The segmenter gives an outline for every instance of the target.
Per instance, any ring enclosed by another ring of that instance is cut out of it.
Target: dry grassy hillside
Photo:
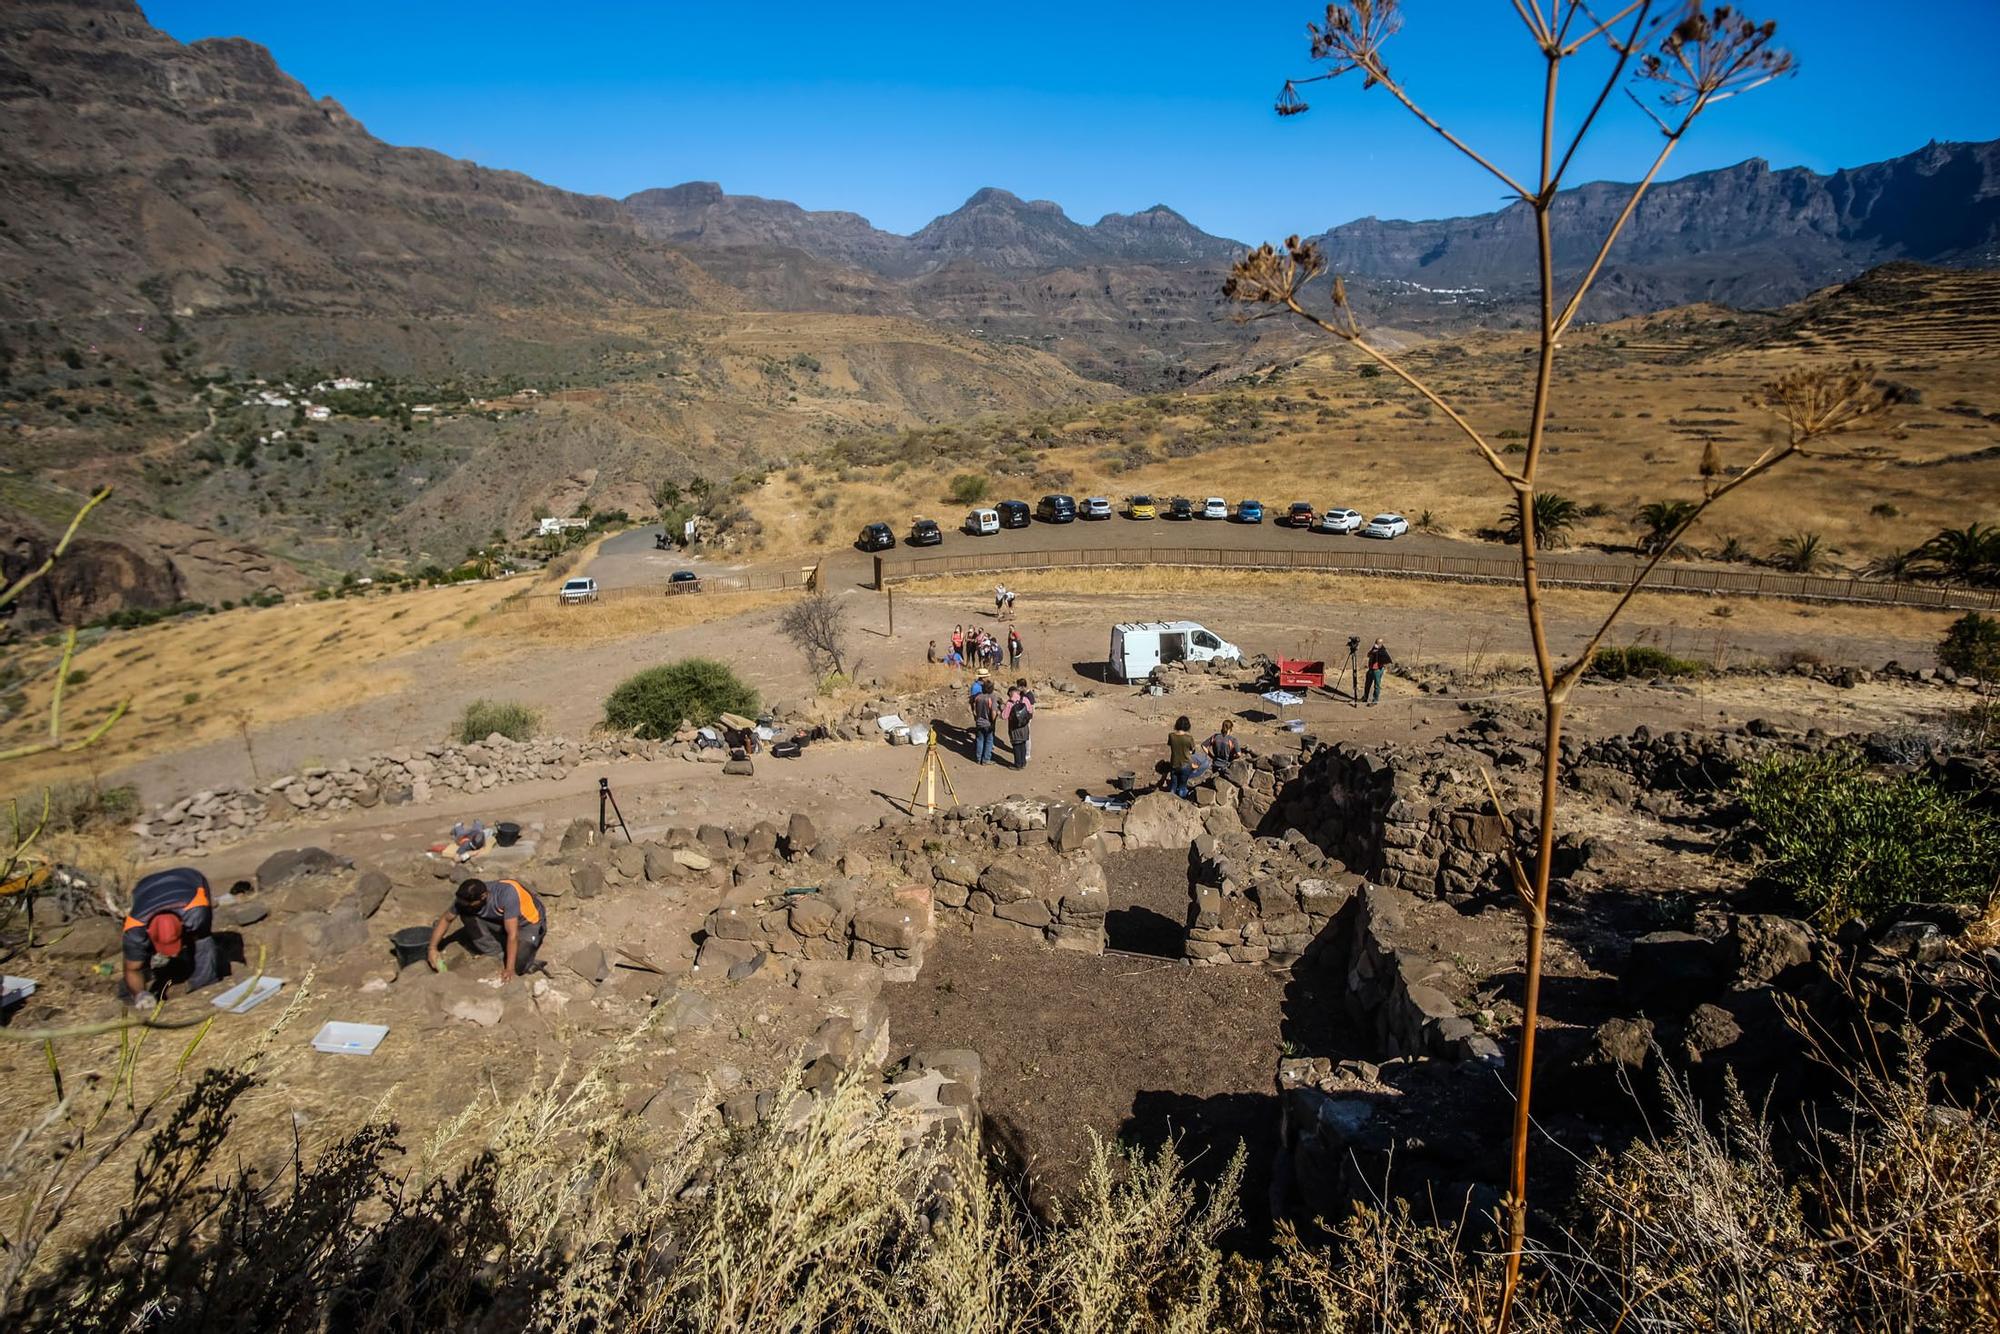
[[[1576,540],[1630,546],[1642,533],[1634,514],[1646,502],[1696,496],[1704,443],[1713,438],[1727,466],[1744,464],[1765,444],[1768,422],[1743,399],[1771,377],[1808,361],[1871,359],[1881,374],[1918,392],[1883,431],[1857,435],[1718,506],[1697,541],[1715,550],[1734,537],[1747,558],[1764,558],[1785,535],[1819,532],[1835,566],[1853,567],[1924,540],[1941,527],[1991,519],[2000,504],[2000,341],[1977,332],[2000,319],[2000,274],[1900,267],[1772,314],[1699,307],[1577,331],[1559,363],[1544,484],[1591,509]],[[752,502],[768,533],[789,539],[811,515],[841,536],[865,519],[928,512],[955,519],[962,508],[945,501],[952,476],[972,471],[992,478],[992,498],[1045,493],[1203,495],[1399,510],[1442,531],[1473,536],[1498,524],[1505,504],[1488,471],[1447,421],[1409,389],[1333,345],[1203,393],[1160,395],[921,432],[846,439],[814,467],[772,480]],[[1524,334],[1482,333],[1413,347],[1407,362],[1503,446],[1517,450],[1528,403]]]

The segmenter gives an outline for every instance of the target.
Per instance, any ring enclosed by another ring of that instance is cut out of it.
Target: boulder
[[[784,840],[785,849],[789,855],[796,857],[808,856],[819,844],[820,837],[814,822],[803,813],[796,813],[791,816],[786,829]]]
[[[255,874],[255,881],[260,889],[267,891],[301,877],[351,867],[349,862],[317,846],[274,852],[260,864]]]
[[[645,850],[635,844],[623,843],[613,848],[610,858],[612,868],[623,880],[634,881],[645,878]]]
[[[370,870],[362,873],[341,905],[365,920],[372,918],[382,905],[392,888],[391,880],[380,871]]]
[[[364,946],[370,936],[361,918],[345,912],[312,912],[294,914],[284,924],[278,935],[276,951],[280,957],[303,963],[324,963],[347,951]]]
[[[1642,1009],[1656,1013],[1685,1013],[1720,990],[1724,968],[1723,949],[1715,942],[1688,932],[1667,930],[1650,933],[1632,942],[1624,976],[1625,994]]]
[[[839,912],[821,896],[814,894],[793,895],[788,910],[788,924],[793,933],[806,937],[832,937],[839,923]]]
[[[497,1025],[504,1015],[504,1002],[497,997],[467,997],[454,1000],[447,1005],[446,1012],[450,1018],[482,1027],[492,1027]]]
[[[921,914],[902,904],[885,904],[863,910],[854,917],[851,934],[857,939],[882,948],[908,952],[917,948],[924,925]]]
[[[697,954],[695,966],[702,973],[714,976],[734,976],[734,969],[763,958],[763,951],[750,941],[724,939],[711,935],[704,940]]]
[[[1193,803],[1164,792],[1152,792],[1139,797],[1125,813],[1123,829],[1124,848],[1129,849],[1184,849],[1204,832],[1201,810]]]
[[[644,874],[647,881],[658,882],[670,879],[674,874],[678,865],[674,857],[674,850],[659,844],[650,844],[644,850]]]
[[[674,864],[689,870],[700,871],[709,870],[714,864],[710,856],[691,848],[674,848],[671,854],[671,859]]]
[[[1104,813],[1096,807],[1085,804],[1072,808],[1059,827],[1052,826],[1054,845],[1058,851],[1066,853],[1078,851],[1087,845],[1092,838],[1103,832],[1105,825]]]
[[[266,919],[270,913],[269,905],[257,900],[244,899],[218,904],[213,911],[213,926],[218,929],[238,929],[249,926]]]
[[[601,893],[605,883],[605,877],[602,869],[597,865],[587,863],[574,868],[572,872],[572,881],[575,894],[580,899],[594,898]]]
[[[1688,1020],[1684,1035],[1688,1059],[1692,1063],[1701,1063],[1704,1059],[1723,1053],[1742,1037],[1742,1028],[1730,1012],[1714,1004],[1704,1003],[1695,1007]]]
[[[123,929],[120,919],[109,917],[90,917],[80,920],[41,948],[48,958],[67,960],[95,960],[120,952]]]
[[[571,822],[565,829],[561,837],[559,846],[562,853],[566,855],[577,853],[594,845],[598,836],[598,831],[594,822],[587,819],[579,818]]]
[[[778,853],[779,833],[769,821],[758,821],[746,835],[744,846],[745,855],[752,860],[762,861],[774,859]]]
[[[1804,923],[1779,915],[1742,914],[1736,917],[1731,926],[1730,941],[1735,956],[1731,987],[1739,990],[1767,985],[1810,963],[1812,955],[1812,930]]]
[[[581,947],[570,954],[567,960],[567,966],[579,976],[592,983],[602,983],[610,974],[611,968],[606,952],[601,944],[592,943]]]

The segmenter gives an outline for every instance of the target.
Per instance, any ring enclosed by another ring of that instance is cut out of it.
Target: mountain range
[[[1209,234],[1164,203],[1082,224],[1056,204],[989,187],[907,236],[848,212],[815,211],[694,181],[610,200],[375,138],[333,99],[313,96],[260,46],[237,37],[182,43],[152,27],[133,0],[8,0],[0,13],[0,433],[20,474],[72,487],[122,480],[130,503],[174,521],[159,531],[221,533],[240,569],[258,569],[257,542],[337,567],[374,550],[462,540],[472,523],[505,527],[557,495],[641,495],[648,458],[724,476],[848,430],[931,423],[1222,379],[1284,356],[1298,335],[1275,324],[1241,325],[1219,291],[1242,241]],[[1635,215],[1584,315],[1608,320],[1701,300],[1749,307],[1787,303],[1892,259],[1951,266],[2000,266],[2000,143],[1934,143],[1906,156],[1825,175],[1753,161],[1657,184]],[[570,391],[567,425],[497,455],[465,423],[449,447],[418,458],[404,436],[343,442],[372,461],[366,489],[328,461],[222,439],[202,386],[215,378],[284,377],[303,368],[469,388],[504,380]],[[1509,323],[1532,310],[1533,247],[1526,209],[1431,221],[1359,219],[1318,234],[1366,319],[1418,335]],[[1562,193],[1555,218],[1558,261],[1575,273],[1630,187],[1596,182]],[[489,481],[499,458],[514,459],[523,494],[495,498]],[[332,513],[286,507],[319,489],[344,492],[334,537]],[[645,412],[611,413],[586,396],[614,384],[624,405],[643,387]],[[253,487],[212,458],[225,448],[261,481]],[[1273,235],[1311,228],[1274,218]]]

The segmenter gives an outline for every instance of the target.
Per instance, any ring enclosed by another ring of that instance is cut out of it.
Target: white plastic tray
[[[23,1001],[34,994],[38,984],[32,979],[10,975],[0,976],[0,1008],[10,1007]]]
[[[229,988],[212,999],[212,1005],[232,1013],[245,1013],[272,996],[283,986],[285,979],[269,976],[251,978]]]
[[[333,1021],[328,1021],[312,1039],[312,1044],[318,1051],[335,1054],[371,1055],[389,1031],[387,1026]]]

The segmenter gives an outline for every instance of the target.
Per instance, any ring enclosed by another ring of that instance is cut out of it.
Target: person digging
[[[155,987],[162,997],[170,974],[183,974],[189,992],[211,985],[220,978],[220,962],[212,931],[212,901],[205,875],[195,868],[181,867],[150,874],[138,881],[124,925],[119,997],[139,1009],[151,1009],[157,1002]],[[149,979],[149,965],[156,954],[169,962]]]
[[[455,918],[460,922],[462,942],[475,954],[503,959],[498,981],[505,983],[538,967],[537,955],[546,933],[546,909],[537,895],[520,881],[467,879],[458,886],[453,904],[434,924],[426,958],[433,971],[445,970],[439,950]]]

